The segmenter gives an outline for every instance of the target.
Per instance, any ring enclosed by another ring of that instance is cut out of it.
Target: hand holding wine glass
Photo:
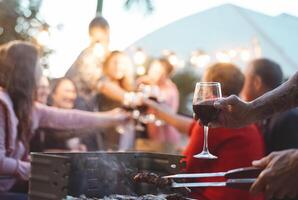
[[[161,103],[161,95],[160,88],[156,85],[147,85],[141,84],[140,87],[141,90],[144,95],[144,102],[146,99],[151,100],[157,103]],[[149,111],[148,107],[145,103],[142,105],[146,106],[146,110],[147,114],[143,117],[145,123],[153,123],[157,126],[161,126],[165,124],[164,123],[162,120],[156,118],[155,114]]]
[[[196,155],[194,155],[195,158],[210,159],[216,159],[217,157],[211,154],[208,149],[208,126],[209,122],[216,120],[220,111],[220,110],[214,107],[214,101],[222,97],[220,83],[216,82],[198,82],[196,85],[193,100],[193,109],[195,117],[195,119],[199,119],[202,124],[203,124],[204,128],[204,141],[203,148],[202,152]]]

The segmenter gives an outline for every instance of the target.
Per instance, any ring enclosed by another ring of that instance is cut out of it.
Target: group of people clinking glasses
[[[63,78],[52,81],[50,89],[48,78],[42,77],[38,62],[38,49],[30,43],[18,41],[10,42],[0,47],[0,159],[0,173],[10,178],[0,180],[0,191],[21,192],[27,191],[25,185],[30,173],[29,151],[45,151],[138,150],[173,153],[177,151],[183,134],[190,139],[184,151],[187,172],[219,172],[252,165],[264,169],[251,189],[255,196],[248,191],[228,188],[194,188],[190,194],[196,199],[217,200],[260,200],[265,198],[295,198],[298,191],[297,187],[298,153],[294,149],[298,147],[298,114],[297,105],[298,83],[297,73],[284,84],[281,67],[274,61],[264,58],[253,60],[245,68],[244,73],[233,63],[216,63],[206,68],[200,81],[194,89],[193,105],[195,117],[188,117],[177,113],[179,102],[179,91],[171,79],[174,68],[166,58],[156,58],[151,62],[145,75],[140,77],[135,77],[134,68],[128,55],[121,51],[108,52],[109,36],[109,25],[103,17],[97,17],[89,24],[90,45],[80,55]],[[204,181],[210,181],[207,177]]]

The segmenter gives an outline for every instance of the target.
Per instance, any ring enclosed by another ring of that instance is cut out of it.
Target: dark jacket
[[[262,130],[264,137],[266,145],[266,153],[268,154],[274,151],[278,151],[288,149],[294,148],[298,148],[298,108],[296,108],[285,112],[277,114],[276,114],[270,118],[264,121]]]
[[[266,145],[266,153],[268,154],[274,151],[278,151],[295,148],[298,148],[298,108],[294,108],[294,109],[282,113],[276,114],[270,118],[264,121],[262,126],[262,130],[264,137]],[[298,200],[298,197],[297,197],[293,199],[285,198],[281,200]],[[274,200],[276,199],[271,199]]]

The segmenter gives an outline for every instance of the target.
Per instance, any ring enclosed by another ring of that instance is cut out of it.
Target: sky
[[[274,16],[282,13],[286,13],[291,15],[298,16],[298,0],[207,0],[153,0],[154,10],[150,15],[143,12],[142,6],[136,5],[129,10],[124,9],[123,5],[126,0],[104,0],[103,11],[103,15],[109,22],[111,29],[111,50],[123,50],[135,41],[141,38],[147,34],[179,19],[222,4],[230,3],[262,13]],[[88,25],[91,20],[96,14],[96,0],[43,0],[41,11],[41,16],[52,26],[50,38],[48,46],[56,51],[49,59],[50,69],[50,75],[53,77],[62,77],[74,61],[80,52],[87,46],[89,41],[88,36]]]

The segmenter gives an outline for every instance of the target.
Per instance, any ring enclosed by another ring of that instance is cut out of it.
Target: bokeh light
[[[43,46],[47,46],[50,42],[50,39],[49,32],[45,30],[40,31],[37,35],[36,38],[36,39],[39,45]]]
[[[137,49],[137,50],[134,54],[133,59],[134,63],[139,66],[139,65],[143,65],[146,61],[146,56],[145,52],[141,49]]]

